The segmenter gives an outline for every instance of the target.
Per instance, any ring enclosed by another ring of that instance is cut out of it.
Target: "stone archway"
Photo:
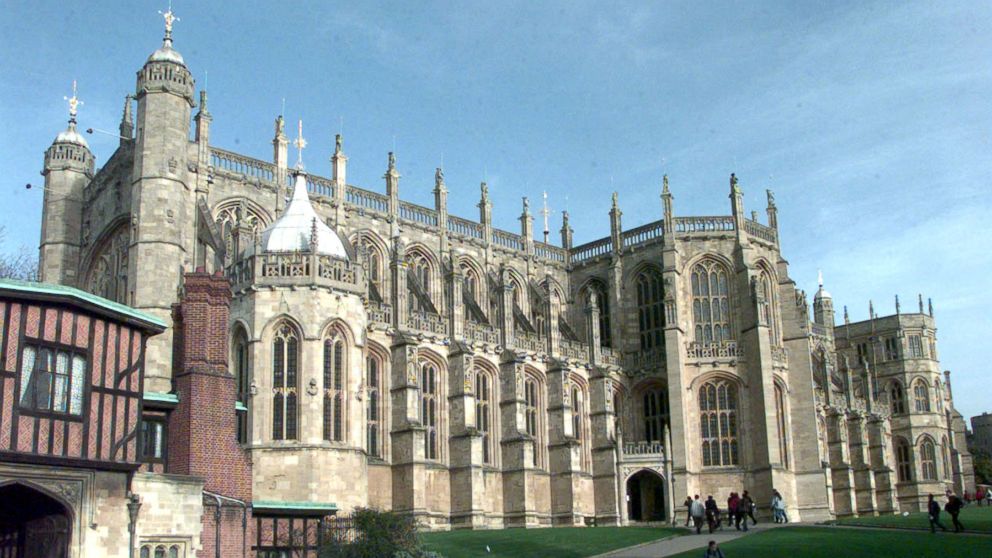
[[[628,520],[633,522],[640,521],[666,521],[667,515],[665,481],[659,474],[651,470],[643,469],[630,476],[626,483],[626,490],[628,510]]]
[[[71,513],[64,504],[41,491],[17,482],[0,486],[0,558],[68,558],[71,535]]]

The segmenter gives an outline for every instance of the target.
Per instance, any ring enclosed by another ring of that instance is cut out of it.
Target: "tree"
[[[5,278],[32,281],[37,280],[38,274],[38,263],[37,258],[27,246],[21,246],[17,251],[8,251],[7,247],[5,243],[6,237],[6,231],[5,226],[0,225],[0,279]]]

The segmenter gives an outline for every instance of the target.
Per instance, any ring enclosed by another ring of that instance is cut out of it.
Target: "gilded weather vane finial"
[[[297,168],[301,169],[303,168],[302,153],[304,148],[306,147],[307,143],[303,136],[302,131],[303,127],[302,120],[298,120],[298,137],[294,140],[294,144],[298,150],[298,155]]]
[[[171,45],[172,37],[172,30],[174,22],[181,20],[173,14],[172,7],[172,2],[170,0],[168,9],[165,12],[159,11],[159,14],[162,15],[165,22],[165,35],[164,40],[167,45]]]
[[[75,124],[78,111],[78,107],[84,103],[77,98],[77,82],[73,79],[72,88],[72,97],[63,97],[68,102],[70,119],[69,120],[70,124]]]

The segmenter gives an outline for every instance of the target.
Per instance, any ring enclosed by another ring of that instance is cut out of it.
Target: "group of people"
[[[980,508],[984,503],[992,507],[992,488],[987,488],[979,486],[974,493],[964,492],[964,499],[966,503],[970,503],[972,500],[976,502]]]
[[[718,529],[723,529],[721,511],[716,500],[710,494],[704,502],[700,501],[700,497],[697,493],[694,498],[687,497],[684,503],[688,512],[685,527],[694,526],[697,534],[701,533],[704,520],[708,526],[709,534]],[[738,530],[748,531],[748,518],[756,525],[757,523],[754,513],[756,506],[754,501],[746,489],[742,494],[732,492],[727,501],[727,527],[733,525]],[[784,505],[779,494],[775,491],[784,514]],[[772,500],[773,510],[775,509],[775,499]]]
[[[960,497],[949,490],[946,493],[947,501],[943,508],[951,517],[955,533],[963,532],[964,528],[959,519],[959,515],[961,510],[965,504]],[[941,507],[932,494],[928,494],[928,516],[931,533],[936,533],[936,527],[940,527],[942,531],[947,531],[947,529],[940,520]]]

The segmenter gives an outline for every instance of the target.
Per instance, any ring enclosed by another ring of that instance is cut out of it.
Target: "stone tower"
[[[820,273],[818,277],[819,288],[814,297],[813,305],[814,313],[814,323],[830,328],[832,330],[835,324],[835,315],[831,296],[829,292],[824,289],[822,273]]]
[[[75,91],[77,85],[73,82],[73,95],[69,100],[69,115],[68,128],[58,134],[53,143],[45,153],[43,173],[44,178],[44,197],[39,260],[39,279],[44,282],[74,286],[78,284],[77,271],[79,267],[82,212],[81,208],[83,189],[94,175],[94,158],[85,139],[78,133],[76,119],[79,102]]]
[[[170,11],[165,13],[165,35],[162,47],[152,54],[137,75],[135,98],[137,102],[137,130],[132,177],[131,236],[129,277],[135,278],[129,286],[128,304],[161,318],[171,325],[170,307],[176,300],[184,266],[189,267],[193,252],[193,193],[187,167],[190,119],[193,102],[194,81],[180,53],[172,48],[172,25],[175,19]],[[147,369],[146,390],[170,392],[172,331],[170,327],[166,333],[149,342],[146,355]]]

